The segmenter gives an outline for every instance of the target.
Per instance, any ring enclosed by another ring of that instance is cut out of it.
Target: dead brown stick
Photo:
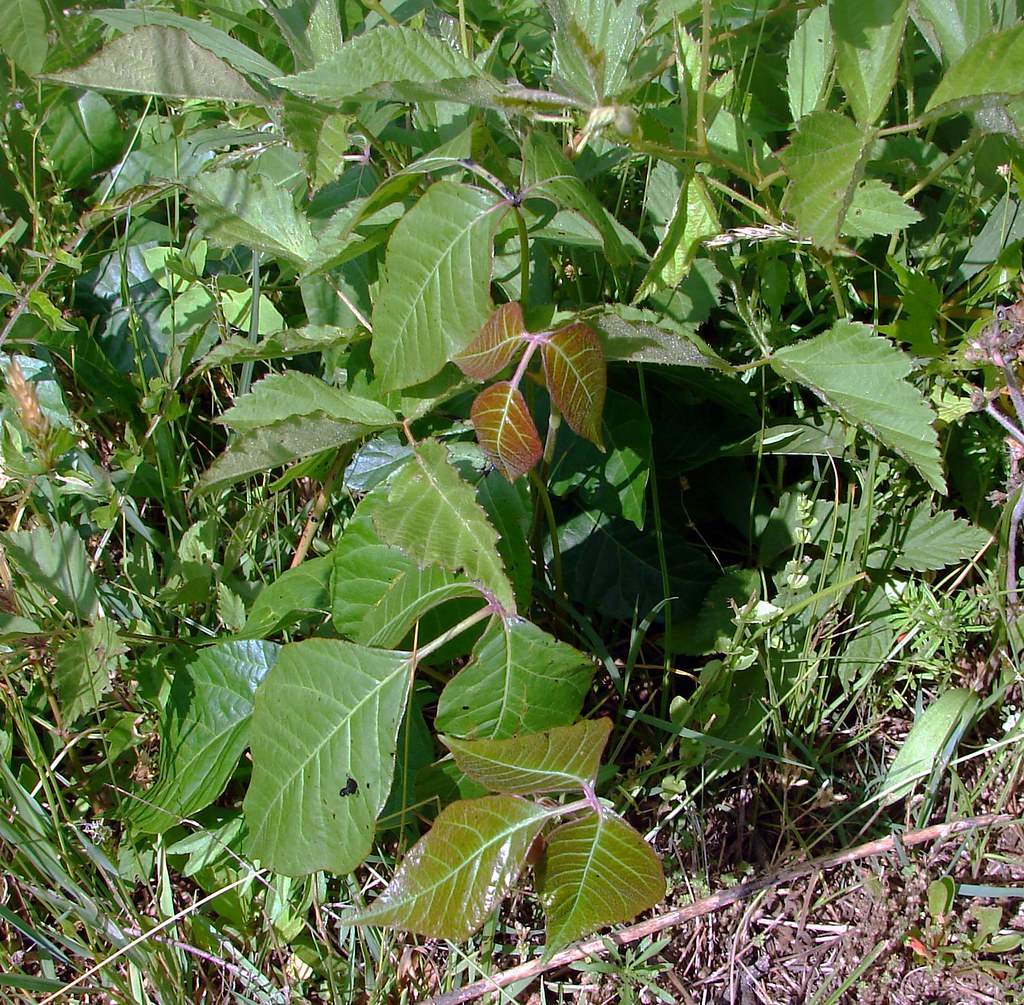
[[[772,875],[724,889],[693,903],[650,919],[564,950],[548,960],[532,960],[461,988],[426,999],[422,1005],[460,1005],[517,982],[536,977],[546,972],[606,951],[606,943],[621,946],[709,914],[768,889],[822,871],[865,858],[891,853],[898,844],[910,847],[936,842],[973,829],[997,826],[1013,822],[1016,818],[1007,814],[987,814],[867,842],[849,849],[783,868]]]

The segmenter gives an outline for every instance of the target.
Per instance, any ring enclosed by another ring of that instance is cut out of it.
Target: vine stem
[[[322,485],[311,508],[310,513],[299,540],[289,568],[294,569],[303,562],[311,544],[315,533],[320,524],[329,499],[331,490],[336,479],[341,472],[351,456],[351,449],[342,448],[338,450],[329,472]]]
[[[933,826],[864,843],[855,847],[783,868],[768,876],[721,890],[705,898],[637,924],[619,930],[607,936],[590,940],[555,954],[552,958],[532,960],[463,987],[425,1000],[423,1005],[460,1005],[518,982],[530,980],[542,974],[578,961],[588,956],[598,956],[609,951],[609,946],[619,947],[718,911],[734,903],[748,899],[759,893],[790,882],[866,858],[892,853],[903,847],[914,847],[940,841],[975,829],[1007,825],[1016,819],[1010,814],[988,814]]]

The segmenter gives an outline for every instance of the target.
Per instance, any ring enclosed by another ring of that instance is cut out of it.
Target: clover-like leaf
[[[611,811],[603,810],[563,824],[548,834],[545,855],[537,868],[537,887],[546,915],[548,956],[580,936],[601,927],[629,919],[657,903],[665,894],[665,881],[661,862],[639,834]]]
[[[540,347],[547,386],[552,399],[575,432],[601,447],[601,416],[607,388],[606,364],[599,340],[592,330],[583,322],[577,322],[552,332]]]
[[[541,733],[501,740],[463,740],[442,736],[442,741],[448,746],[461,770],[468,776],[495,791],[521,795],[559,791],[571,791],[593,783],[596,777],[601,755],[613,727],[609,718],[579,722],[573,726],[557,727]]]
[[[452,803],[437,817],[431,830],[409,851],[388,887],[369,907],[345,914],[344,923],[387,925],[437,938],[463,940],[477,931],[497,904],[503,899],[519,876],[531,845],[551,812],[536,804],[513,795],[496,795]]]
[[[522,309],[518,302],[513,301],[498,307],[465,349],[455,357],[454,361],[466,375],[478,380],[487,380],[495,376],[510,362],[525,343],[522,337],[525,331]]]
[[[471,417],[481,448],[507,479],[513,481],[530,470],[542,458],[543,448],[536,427],[521,392],[510,382],[500,381],[483,390],[476,398],[471,409]]]

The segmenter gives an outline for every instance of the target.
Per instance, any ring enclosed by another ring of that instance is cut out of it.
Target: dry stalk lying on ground
[[[457,1005],[474,1000],[488,993],[606,951],[606,943],[622,946],[715,912],[767,889],[865,858],[891,853],[897,846],[912,847],[937,842],[974,829],[1000,826],[1014,822],[1014,817],[1008,814],[986,814],[867,842],[844,851],[828,854],[807,862],[787,866],[768,876],[719,891],[696,902],[619,930],[606,937],[591,940],[565,950],[548,960],[533,960],[458,989],[426,999],[423,1005]]]

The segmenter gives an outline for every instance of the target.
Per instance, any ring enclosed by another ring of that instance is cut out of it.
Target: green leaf
[[[839,232],[863,170],[863,162],[868,144],[859,127],[848,118],[833,111],[821,111],[806,117],[799,122],[791,144],[778,154],[791,180],[782,205],[794,218],[801,234],[820,247],[831,250],[837,247]]]
[[[937,435],[932,425],[933,413],[921,393],[904,380],[911,370],[911,359],[885,339],[873,334],[868,326],[841,319],[828,332],[777,351],[773,359],[773,366],[781,376],[807,386],[851,423],[864,428],[915,466],[935,490],[945,493],[946,489],[939,456]]]
[[[283,420],[258,427],[234,440],[203,474],[194,490],[195,497],[218,491],[252,475],[265,472],[298,459],[343,446],[369,434],[374,428],[348,421],[338,420],[318,412],[307,416],[293,416]]]
[[[925,37],[946,64],[952,63],[961,57],[973,43],[993,27],[989,0],[917,0],[912,16]]]
[[[546,132],[534,131],[529,136],[523,148],[524,197],[530,198],[539,197],[549,200],[562,209],[570,210],[594,226],[602,238],[606,256],[613,265],[626,264],[630,258],[608,212],[579,176],[576,166],[565,156],[557,140]]]
[[[40,0],[10,0],[4,11],[5,16],[0,19],[0,47],[17,67],[28,74],[37,74],[42,68],[48,53],[47,24],[45,13]]]
[[[602,810],[562,824],[547,836],[546,851],[537,870],[538,892],[546,914],[547,941],[546,948],[548,956],[578,938],[601,927],[627,920],[652,907],[665,895],[665,880],[661,862],[639,834],[622,819],[609,811]]]
[[[95,577],[91,569],[84,543],[74,528],[67,523],[60,523],[52,530],[40,525],[27,531],[16,531],[0,534],[8,561],[22,574],[26,581],[26,587],[36,594],[40,605],[49,605],[51,597],[59,608],[81,621],[95,620],[98,602]]]
[[[797,29],[789,45],[787,63],[787,90],[790,110],[794,121],[821,109],[827,97],[827,87],[834,55],[833,35],[830,27],[828,7],[824,5],[811,10]]]
[[[919,212],[906,204],[902,197],[883,181],[876,179],[868,179],[861,182],[856,190],[847,214],[841,225],[841,233],[846,236],[857,237],[868,237],[878,234],[893,234],[910,226],[923,218]]]
[[[273,669],[258,689],[249,733],[254,773],[243,805],[251,836],[250,851],[265,867],[291,876],[323,870],[346,874],[360,864],[372,848],[374,824],[391,788],[396,752],[396,738],[409,691],[412,667],[406,653],[370,649],[339,640],[312,639],[284,646]]]
[[[510,794],[523,795],[576,790],[595,782],[602,752],[611,733],[612,723],[607,717],[554,728],[544,732],[503,739],[481,739],[465,740],[442,736],[441,740],[451,751],[458,766],[466,775],[494,791]]]
[[[111,621],[104,619],[75,633],[58,649],[54,659],[53,684],[59,696],[65,724],[69,726],[79,717],[98,708],[103,694],[108,693],[113,686],[112,677],[122,663],[120,658],[127,650]]]
[[[438,564],[453,573],[462,573],[497,601],[507,613],[515,613],[515,600],[496,548],[497,535],[476,499],[474,491],[449,463],[446,449],[441,443],[428,440],[418,445],[414,461],[397,473],[393,480],[387,503],[374,513],[375,525],[383,540],[396,545],[422,565]]]
[[[348,40],[339,51],[310,70],[291,76],[274,78],[273,83],[288,90],[311,97],[340,101],[373,91],[381,84],[408,95],[407,100],[414,101],[425,93],[413,85],[479,76],[480,72],[473,62],[449,45],[424,31],[395,25],[380,27]]]
[[[345,346],[351,341],[352,335],[350,331],[330,326],[309,325],[299,329],[285,329],[271,334],[255,344],[245,336],[236,335],[228,337],[205,355],[197,366],[196,373],[203,373],[214,367],[253,361],[276,359],[313,352],[323,352]]]
[[[601,419],[607,387],[606,367],[600,343],[593,331],[584,323],[578,322],[552,332],[540,345],[546,384],[552,400],[573,430],[601,448]]]
[[[292,195],[287,189],[256,172],[221,168],[196,175],[189,184],[189,190],[198,211],[201,230],[212,242],[229,249],[238,244],[284,258],[304,268],[315,257],[318,249],[307,218],[296,209]]]
[[[491,523],[499,534],[498,549],[507,572],[512,582],[519,607],[524,610],[530,603],[533,580],[533,557],[530,549],[529,538],[533,512],[528,485],[522,481],[511,483],[497,471],[491,471],[478,485],[478,498]]]
[[[293,370],[285,373],[272,374],[255,384],[250,393],[236,399],[235,405],[226,411],[218,421],[240,432],[247,432],[286,418],[320,412],[339,421],[357,423],[366,427],[383,428],[396,423],[396,417],[392,411],[378,402],[355,395],[343,388],[335,387],[312,375]]]
[[[310,188],[315,191],[341,176],[346,166],[346,158],[357,142],[351,131],[356,121],[354,116],[337,113],[286,93],[284,99],[283,129],[291,145],[303,155],[303,162]]]
[[[471,407],[471,418],[480,446],[488,458],[509,481],[513,481],[530,470],[542,458],[543,450],[540,438],[523,396],[516,386],[506,380],[495,383],[478,394]]]
[[[423,382],[438,373],[449,360],[462,351],[491,314],[490,288],[493,236],[501,215],[493,211],[502,204],[501,198],[484,190],[444,181],[436,183],[398,223],[389,242],[378,296],[374,306],[372,354],[377,376],[386,392]]]
[[[857,119],[863,127],[871,126],[880,118],[894,86],[910,0],[894,3],[890,0],[833,0],[829,7],[832,26],[835,36],[838,75]]]
[[[146,833],[162,832],[209,805],[224,790],[249,742],[249,726],[256,690],[276,661],[281,647],[273,643],[256,641],[219,642],[201,651],[187,666],[175,673],[161,728],[159,781],[138,801],[131,801],[128,816],[134,827]]]
[[[939,570],[972,557],[991,540],[991,535],[986,531],[956,517],[950,511],[929,512],[925,509],[918,509],[911,516],[900,544],[900,552],[894,563],[897,568],[921,572]]]
[[[260,104],[264,100],[235,69],[211,51],[199,45],[183,30],[149,25],[119,36],[78,67],[44,75],[43,79],[72,86],[128,94],[148,94],[175,99],[201,99]]]
[[[525,327],[521,306],[516,300],[502,305],[495,310],[484,325],[465,348],[454,359],[459,368],[469,377],[482,381],[493,378],[508,365],[525,344],[523,338]]]
[[[585,654],[557,640],[529,622],[494,619],[475,647],[472,661],[447,684],[440,698],[436,720],[436,729],[452,734],[500,740],[519,734],[534,733],[556,726],[568,725],[577,718],[595,672],[595,665]]]
[[[633,299],[634,304],[646,299],[652,292],[675,288],[687,275],[705,239],[718,233],[721,228],[713,205],[707,193],[704,182],[700,175],[692,174],[681,189],[670,221],[647,274]]]
[[[333,556],[325,556],[305,561],[297,567],[286,570],[272,583],[263,588],[254,601],[238,637],[258,639],[267,637],[309,616],[325,613],[330,607],[330,578],[333,567]]]
[[[145,26],[155,26],[181,30],[197,45],[219,57],[239,72],[258,78],[268,79],[281,73],[280,68],[260,54],[238,41],[230,35],[208,23],[164,10],[149,8],[143,9],[108,9],[88,12],[90,16],[98,19],[118,31],[125,32]]]
[[[1017,25],[982,38],[976,42],[951,66],[934,91],[926,106],[925,112],[947,115],[970,108],[1001,107],[1010,101],[1024,96],[1024,24]]]
[[[64,184],[71,188],[81,184],[94,174],[112,166],[120,157],[124,143],[120,122],[112,106],[99,93],[87,91],[77,96],[69,93],[63,94],[50,110],[43,131],[48,158]]]
[[[452,941],[462,940],[475,933],[516,882],[532,844],[551,811],[516,796],[498,795],[455,802],[441,812],[430,831],[409,851],[388,887],[369,907],[344,914],[342,923],[384,925]]]
[[[978,694],[965,687],[946,692],[928,706],[915,721],[887,773],[882,786],[882,806],[889,805],[911,794],[918,783],[931,777],[938,766],[948,762],[947,747],[953,748],[970,724],[980,701]]]
[[[678,331],[675,324],[670,331],[662,326],[665,319],[653,311],[639,309],[620,304],[588,317],[588,322],[598,331],[607,361],[631,361],[670,366],[688,366],[727,370],[730,366],[714,353],[697,333],[697,324],[692,324],[692,331]]]

